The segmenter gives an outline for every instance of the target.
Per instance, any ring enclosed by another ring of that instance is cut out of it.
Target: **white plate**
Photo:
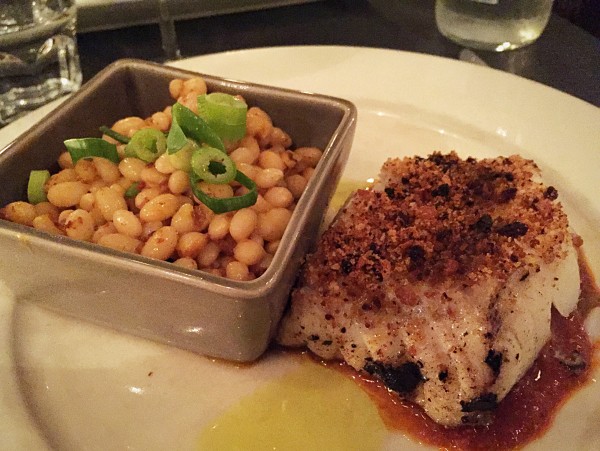
[[[434,150],[456,149],[461,155],[482,157],[516,153],[535,159],[543,170],[547,181],[557,187],[574,226],[584,239],[584,247],[595,275],[600,275],[600,238],[597,231],[600,220],[600,195],[597,184],[600,167],[600,109],[537,83],[486,68],[431,56],[376,49],[336,47],[296,47],[238,51],[183,60],[173,65],[211,74],[344,97],[357,103],[359,115],[355,144],[344,176],[362,181],[375,174],[386,157],[429,153]],[[239,368],[51,314],[26,303],[15,304],[8,293],[0,291],[0,378],[3,382],[0,400],[0,436],[6,449],[43,449],[50,446],[62,449],[195,449],[205,427],[257,388],[300,366],[297,359],[271,354],[253,366]],[[560,412],[550,431],[529,449],[599,449],[600,384],[594,381],[569,401]],[[0,131],[0,148],[44,114],[37,111]],[[399,434],[388,433],[383,448],[421,448]]]

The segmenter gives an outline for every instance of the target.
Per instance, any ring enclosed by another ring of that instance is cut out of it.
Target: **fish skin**
[[[567,316],[576,306],[579,295],[579,276],[576,253],[566,219],[555,190],[542,185],[540,171],[533,161],[516,156],[476,161],[472,159],[462,160],[454,152],[444,155],[436,152],[427,158],[388,159],[373,190],[356,191],[322,237],[315,252],[308,256],[276,338],[281,345],[307,348],[324,359],[344,360],[358,371],[370,373],[422,407],[431,418],[445,426],[485,422],[489,411],[501,400],[528,369],[550,336],[550,313],[554,302],[560,313]]]

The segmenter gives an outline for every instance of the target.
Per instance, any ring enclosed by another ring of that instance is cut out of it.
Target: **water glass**
[[[76,13],[75,0],[0,0],[0,126],[5,125],[20,116],[80,87],[82,78],[76,42]]]
[[[552,10],[553,0],[436,0],[435,13],[436,21],[439,31],[446,37],[462,46],[485,50],[500,51],[515,49],[533,43],[540,36],[547,24]]]

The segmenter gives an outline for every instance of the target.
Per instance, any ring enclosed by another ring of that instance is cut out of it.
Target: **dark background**
[[[289,45],[343,45],[388,48],[457,58],[461,47],[445,39],[437,30],[434,17],[434,0],[328,0],[255,11],[176,21],[175,26],[182,58],[237,49]],[[600,107],[600,38],[599,0],[561,0],[554,3],[554,12],[544,33],[535,43],[521,49],[500,53],[477,51],[478,55],[490,66],[541,82]],[[78,40],[84,80],[88,79],[108,64],[119,58],[138,58],[161,62],[165,59],[158,25],[151,24],[104,31],[80,33]]]

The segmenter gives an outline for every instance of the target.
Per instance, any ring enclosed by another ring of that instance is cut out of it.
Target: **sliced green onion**
[[[27,193],[28,201],[32,204],[36,204],[47,201],[47,197],[44,188],[45,184],[50,177],[50,172],[47,170],[31,170],[28,182]]]
[[[214,93],[198,96],[198,115],[203,118],[212,129],[224,140],[237,140],[243,138],[246,132],[246,120],[247,106],[245,102],[229,94],[216,92]]]
[[[77,139],[70,139],[63,142],[68,151],[74,165],[79,159],[97,157],[107,159],[117,164],[119,163],[119,156],[115,145],[100,138],[81,138]]]
[[[235,164],[227,154],[217,149],[210,147],[201,147],[193,152],[191,159],[191,167],[193,172],[202,180],[211,184],[225,184],[234,180],[237,172]]]
[[[235,180],[250,190],[248,193],[238,196],[227,198],[217,198],[209,196],[200,189],[196,184],[202,180],[192,170],[189,175],[191,188],[193,193],[196,198],[214,212],[218,214],[234,211],[251,206],[255,204],[258,196],[258,190],[256,184],[248,177],[240,171],[236,172]]]
[[[168,154],[174,154],[176,153],[188,144],[188,139],[183,131],[179,125],[177,119],[173,117],[172,122],[167,138],[167,148]]]
[[[124,194],[125,199],[126,198],[133,198],[137,196],[140,193],[142,185],[142,182],[133,182],[127,189]]]
[[[172,117],[187,137],[193,139],[199,143],[204,143],[210,146],[225,152],[225,147],[221,139],[215,131],[211,129],[204,119],[201,118],[188,108],[179,103],[174,103],[172,110]]]
[[[187,144],[175,153],[169,154],[168,157],[171,164],[175,169],[182,170],[188,173],[191,169],[191,158],[194,150],[199,149],[198,145],[195,141],[191,140],[187,140]]]
[[[147,128],[136,131],[125,149],[126,156],[135,157],[140,159],[148,163],[154,162],[158,157],[166,151],[166,139],[164,135],[161,131],[151,128]]]
[[[123,144],[127,144],[130,140],[128,137],[117,132],[106,126],[102,126],[98,128],[102,133],[106,135]]]

